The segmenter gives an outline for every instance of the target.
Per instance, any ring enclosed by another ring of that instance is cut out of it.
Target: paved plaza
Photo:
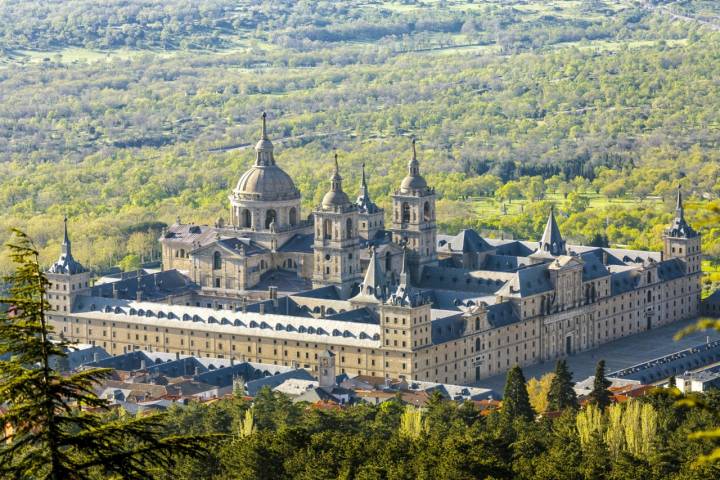
[[[692,333],[677,341],[672,338],[676,333],[685,327],[694,324],[697,320],[685,320],[651,330],[643,333],[625,337],[592,350],[587,351],[568,357],[567,360],[575,381],[580,381],[594,374],[596,363],[601,359],[606,360],[606,373],[622,369],[703,343],[720,339],[720,332],[712,330]],[[554,370],[555,362],[551,361],[522,368],[526,378],[539,377],[546,373]],[[502,374],[478,381],[477,385],[494,390],[497,394],[502,394],[504,386],[506,375]]]

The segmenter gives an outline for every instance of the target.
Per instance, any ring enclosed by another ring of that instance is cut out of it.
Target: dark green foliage
[[[572,380],[572,374],[569,370],[565,359],[561,359],[556,362],[555,375],[552,380],[548,394],[548,409],[551,411],[557,411],[569,408],[576,409],[578,406],[577,396],[573,388],[574,384]]]
[[[38,264],[38,255],[30,239],[20,231],[15,231],[15,242],[8,245],[12,259],[17,265],[17,271],[4,279],[9,288],[9,296],[0,302],[11,306],[10,311],[0,316],[0,356],[7,356],[0,363],[0,403],[6,408],[0,416],[0,425],[8,425],[0,437],[0,477],[64,480],[93,478],[97,475],[134,479],[147,479],[152,468],[172,468],[175,454],[202,455],[201,438],[181,435],[164,436],[163,416],[147,416],[135,418],[119,418],[94,412],[107,410],[107,401],[96,396],[92,389],[94,384],[108,376],[108,369],[91,369],[65,377],[51,368],[51,357],[62,359],[69,344],[63,340],[52,342],[49,337],[52,331],[45,321],[48,304],[45,297],[45,290],[48,283]]]
[[[506,419],[517,419],[532,420],[535,414],[530,403],[526,385],[526,381],[521,368],[516,365],[508,371],[503,397],[502,414]]]
[[[601,360],[597,363],[593,385],[593,389],[588,396],[590,402],[596,404],[603,411],[610,403],[612,395],[608,388],[611,384],[611,382],[605,378],[605,360]]]

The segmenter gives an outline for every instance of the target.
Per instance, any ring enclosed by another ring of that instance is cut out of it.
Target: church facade
[[[90,273],[73,258],[67,227],[60,259],[48,270],[50,319],[56,333],[77,341],[100,345],[113,355],[139,349],[299,366],[318,374],[318,354],[333,352],[337,369],[346,373],[467,384],[504,372],[516,364],[524,366],[565,356],[700,313],[700,235],[687,224],[679,191],[674,221],[664,233],[662,253],[567,245],[551,210],[541,240],[534,242],[483,238],[471,229],[452,236],[437,233],[434,189],[423,179],[414,141],[406,176],[392,196],[392,212],[383,212],[370,198],[364,168],[359,195],[353,202],[345,191],[337,159],[327,192],[320,203],[303,218],[300,191],[276,162],[264,115],[254,165],[242,175],[229,197],[231,219],[208,225],[183,224],[180,219],[161,234],[163,270],[155,273],[140,272],[111,282],[94,284]]]

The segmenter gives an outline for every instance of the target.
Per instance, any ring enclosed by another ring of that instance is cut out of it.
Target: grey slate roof
[[[491,305],[488,306],[487,319],[491,326],[496,327],[504,326],[518,322],[519,320],[512,307],[513,307],[511,302],[502,302]]]
[[[674,258],[659,263],[657,268],[658,276],[661,281],[667,281],[679,278],[685,274],[686,270],[686,266],[684,262],[678,258]]]
[[[248,396],[255,397],[263,387],[274,388],[289,379],[315,380],[313,376],[310,373],[303,369],[295,369],[290,371],[274,375],[268,376],[247,382],[245,386]]]
[[[314,233],[308,234],[295,234],[286,242],[278,248],[278,252],[307,253],[313,253]]]
[[[504,296],[514,296],[525,297],[553,290],[548,270],[548,264],[540,264],[521,269],[516,272],[513,279],[508,282],[499,293]]]
[[[491,255],[486,256],[482,266],[483,270],[499,271],[512,272],[531,264],[531,263],[528,257],[524,257],[507,255]]]
[[[49,273],[58,274],[67,274],[72,275],[85,272],[86,270],[79,262],[74,259],[71,249],[71,242],[69,239],[67,225],[67,217],[64,218],[64,239],[61,248],[61,254],[59,258],[49,269]]]
[[[493,247],[484,240],[475,230],[470,229],[466,229],[454,236],[438,236],[438,250],[448,252],[477,253],[493,250]]]
[[[567,253],[564,239],[563,239],[556,221],[553,208],[552,207],[549,216],[541,239],[538,246],[537,252],[548,254],[555,256],[564,255]]]
[[[113,282],[96,285],[90,290],[90,296],[96,297],[113,298],[113,291],[117,292],[118,299],[135,300],[137,297],[137,292],[140,290],[144,299],[148,300],[165,298],[169,295],[175,295],[192,291],[197,290],[198,286],[187,277],[176,270],[172,269],[150,274],[133,277]]]

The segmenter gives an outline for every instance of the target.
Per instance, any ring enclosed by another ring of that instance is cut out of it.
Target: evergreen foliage
[[[548,409],[552,411],[557,411],[569,408],[578,409],[577,395],[573,388],[574,384],[572,380],[572,374],[569,370],[565,359],[561,359],[556,362],[555,374],[552,380],[548,394]]]
[[[5,408],[0,415],[0,424],[6,426],[0,437],[0,477],[64,480],[92,478],[96,475],[132,479],[147,479],[153,467],[171,468],[176,454],[195,456],[203,454],[202,438],[182,435],[164,435],[163,417],[159,415],[114,418],[97,413],[107,409],[109,403],[93,394],[93,385],[109,376],[108,369],[90,369],[64,377],[51,367],[52,359],[63,359],[70,344],[63,340],[51,341],[52,328],[45,322],[49,307],[45,294],[48,283],[38,263],[38,253],[31,241],[24,233],[16,230],[14,241],[7,246],[18,270],[4,279],[10,289],[8,297],[0,299],[0,303],[11,306],[9,311],[0,316],[0,375],[0,402]]]
[[[535,414],[530,403],[525,377],[520,367],[517,364],[508,371],[503,397],[502,410],[503,416],[509,419],[513,419],[520,418],[526,420],[532,420]]]
[[[608,388],[611,384],[611,382],[605,378],[605,360],[601,360],[597,363],[593,385],[593,389],[589,395],[589,401],[598,406],[602,412],[610,403],[612,395]]]

